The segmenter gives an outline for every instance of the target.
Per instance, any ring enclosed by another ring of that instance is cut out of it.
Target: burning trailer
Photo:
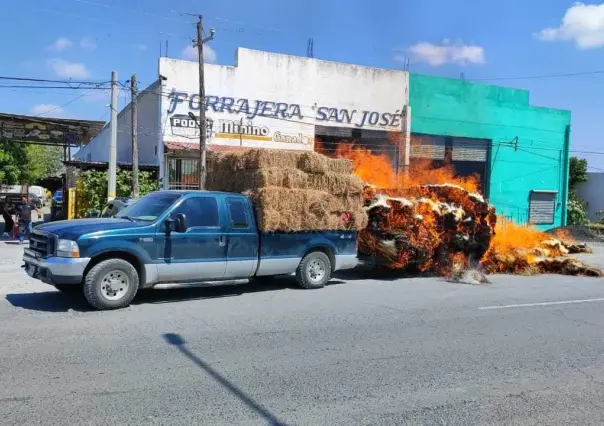
[[[442,185],[421,185],[401,190],[381,190],[371,187],[366,188],[364,193],[365,205],[369,218],[368,226],[359,233],[359,254],[364,257],[390,268],[437,274],[450,270],[454,262],[477,263],[488,250],[495,226],[496,220],[495,210],[479,194],[471,193],[460,186],[446,184]]]

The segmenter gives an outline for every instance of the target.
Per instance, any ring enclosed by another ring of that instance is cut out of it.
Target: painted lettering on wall
[[[243,98],[222,97],[210,95],[205,98],[205,108],[207,112],[240,114],[251,120],[257,117],[292,120],[302,120],[306,117],[302,113],[301,105],[280,102],[257,100],[251,100]],[[314,108],[313,115],[308,117],[320,123],[331,122],[353,125],[357,127],[371,126],[380,127],[400,128],[402,121],[402,110],[397,110],[393,112],[383,112],[319,106]],[[174,89],[169,96],[170,102],[167,114],[173,114],[179,104],[187,105],[189,110],[197,112],[200,108],[200,100],[199,95],[195,94],[190,95],[185,92],[181,92]]]

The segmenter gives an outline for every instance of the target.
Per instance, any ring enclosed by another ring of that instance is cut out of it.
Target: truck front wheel
[[[307,254],[302,260],[296,272],[297,283],[300,287],[308,289],[316,289],[324,287],[331,277],[332,266],[329,258],[325,253],[317,251]]]
[[[135,296],[138,290],[139,284],[139,277],[135,267],[130,263],[121,259],[109,259],[101,262],[90,269],[84,280],[84,294],[90,305],[99,310],[118,309],[128,306]]]

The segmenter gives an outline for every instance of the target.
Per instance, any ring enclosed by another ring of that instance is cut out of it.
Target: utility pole
[[[117,108],[118,98],[117,83],[118,75],[116,71],[112,71],[111,80],[110,129],[110,142],[109,165],[108,196],[109,201],[113,200],[116,196],[117,149]]]
[[[210,31],[210,36],[203,40],[203,29],[202,16],[199,15],[197,25],[197,39],[193,41],[193,46],[198,48],[198,53],[199,79],[200,116],[198,124],[200,131],[200,153],[199,176],[199,190],[205,190],[206,174],[206,156],[207,150],[206,144],[207,128],[206,123],[205,92],[204,67],[203,48],[203,44],[213,39],[216,31],[212,28]]]
[[[132,187],[133,197],[137,198],[139,195],[139,185],[138,154],[138,111],[137,88],[137,84],[136,73],[131,78],[131,114],[132,136]]]

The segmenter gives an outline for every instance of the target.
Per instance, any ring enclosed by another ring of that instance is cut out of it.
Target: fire
[[[366,148],[355,146],[351,143],[339,143],[335,150],[325,149],[320,142],[315,142],[315,150],[333,158],[346,158],[352,160],[355,173],[366,183],[382,189],[405,189],[430,184],[455,184],[471,192],[478,192],[480,186],[478,176],[464,177],[457,177],[452,166],[448,165],[440,168],[432,168],[430,160],[422,159],[417,159],[411,167],[410,173],[397,173],[393,168],[391,159],[385,154],[377,154]]]
[[[450,276],[453,270],[478,265],[488,273],[556,272],[578,275],[601,276],[601,272],[570,258],[558,258],[573,252],[588,251],[586,247],[574,244],[572,236],[564,231],[559,231],[555,238],[532,227],[517,225],[496,216],[495,210],[479,193],[480,184],[477,176],[457,177],[451,164],[435,169],[429,161],[415,160],[408,173],[394,171],[391,157],[348,143],[339,143],[336,149],[325,149],[320,142],[315,142],[316,150],[331,157],[351,159],[357,175],[368,185],[363,196],[369,216],[369,226],[359,233],[359,253],[395,269],[408,269]]]

